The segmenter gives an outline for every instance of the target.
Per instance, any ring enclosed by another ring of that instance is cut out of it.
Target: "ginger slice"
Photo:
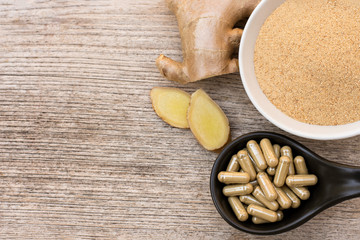
[[[226,116],[220,107],[206,94],[204,90],[200,89],[191,95],[190,107],[189,107],[187,116],[191,131],[194,135],[198,141],[205,149],[210,150],[217,150],[223,147],[228,141],[230,137],[230,131],[229,122]]]
[[[157,115],[164,121],[170,125],[174,127],[181,128],[190,128],[187,119],[187,113],[190,101],[190,95],[182,90],[176,88],[164,87],[155,87],[151,90],[150,95],[151,99],[153,108]]]

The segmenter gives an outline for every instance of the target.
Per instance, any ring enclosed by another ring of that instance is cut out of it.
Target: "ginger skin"
[[[211,77],[235,72],[239,71],[237,58],[232,58],[234,51],[238,48],[243,30],[233,26],[239,21],[248,18],[260,0],[166,0],[170,10],[176,15],[180,34],[183,54],[183,62],[177,62],[161,54],[156,61],[156,65],[163,76],[169,80],[175,81],[183,84]]]

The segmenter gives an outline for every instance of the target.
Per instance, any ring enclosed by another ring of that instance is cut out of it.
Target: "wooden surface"
[[[130,0],[98,1],[0,0],[0,7],[0,239],[357,239],[360,234],[360,199],[349,200],[326,210],[304,225],[288,233],[269,237],[260,237],[241,232],[228,225],[217,212],[211,200],[209,189],[209,176],[216,154],[205,150],[196,142],[190,131],[170,127],[159,119],[152,110],[149,95],[150,88],[157,86],[179,87],[190,93],[202,87],[223,109],[229,118],[233,138],[252,131],[267,130],[285,134],[294,138],[329,160],[360,166],[360,136],[338,141],[314,141],[293,136],[280,130],[261,116],[249,101],[237,73],[186,85],[181,85],[165,80],[155,66],[154,61],[160,52],[181,61],[180,40],[175,17],[168,10],[163,0]]]

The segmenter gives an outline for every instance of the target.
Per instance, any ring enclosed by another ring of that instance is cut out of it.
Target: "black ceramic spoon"
[[[210,182],[210,188],[213,201],[220,215],[232,226],[238,229],[249,233],[265,235],[276,234],[291,230],[301,225],[323,210],[343,201],[352,198],[360,196],[360,168],[349,166],[328,161],[313,152],[301,144],[285,136],[279,134],[268,132],[254,132],[242,136],[233,141],[225,147],[219,155],[215,162],[211,173]],[[247,142],[252,139],[258,142],[263,138],[268,138],[274,144],[278,144],[281,146],[289,145],[292,149],[294,157],[298,155],[304,156],[309,173],[317,175],[318,183],[314,186],[308,188],[311,194],[309,199],[301,202],[300,208],[284,210],[284,219],[278,222],[265,224],[256,225],[252,223],[250,218],[245,222],[238,221],[233,212],[226,198],[222,193],[222,189],[224,185],[217,180],[217,174],[221,171],[225,170],[232,155],[236,154],[239,150],[245,147]]]

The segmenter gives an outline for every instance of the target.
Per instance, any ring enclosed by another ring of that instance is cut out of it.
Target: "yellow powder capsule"
[[[268,176],[265,172],[261,172],[257,174],[257,179],[260,186],[267,200],[271,201],[275,201],[277,197],[277,194],[273,185],[270,180]]]
[[[267,164],[260,147],[255,140],[249,140],[247,144],[247,149],[249,153],[255,162],[255,163],[259,169],[264,170],[267,168]]]
[[[265,205],[264,205],[254,197],[250,195],[243,195],[245,196],[240,196],[239,198],[241,202],[247,205],[254,204],[256,204],[260,206],[265,207]]]
[[[281,207],[283,209],[287,209],[291,207],[292,206],[292,202],[291,200],[281,188],[275,187],[275,189],[277,193],[278,196],[277,201]]]
[[[308,189],[305,187],[289,187],[291,190],[292,191],[302,200],[306,200],[310,197],[310,193]]]
[[[287,177],[286,180],[286,184],[290,187],[296,187],[311,186],[316,184],[318,180],[315,174],[308,174],[306,175],[292,175]]]
[[[270,222],[276,222],[278,217],[277,218],[277,213],[273,211],[260,206],[254,204],[250,204],[247,208],[247,211],[250,215],[261,218]]]
[[[223,190],[223,194],[228,197],[231,196],[237,196],[250,194],[253,190],[253,186],[249,183],[247,184],[243,184],[229,185],[224,187]]]
[[[265,138],[260,141],[260,145],[265,159],[268,166],[271,167],[276,167],[278,163],[278,159],[276,155],[272,145],[269,139]]]
[[[286,156],[281,156],[279,161],[279,165],[277,167],[273,182],[276,187],[280,187],[284,185],[289,169],[290,162],[290,158]]]
[[[285,146],[280,149],[281,156],[288,156],[290,160],[289,171],[288,170],[288,175],[293,175],[295,174],[295,170],[293,161],[293,157],[291,148],[289,146]]]
[[[272,176],[274,176],[276,172],[276,168],[274,167],[268,167],[267,169],[267,173]]]
[[[292,203],[291,207],[294,208],[298,208],[300,206],[301,202],[300,200],[295,193],[286,186],[285,186],[281,187],[281,188],[289,198],[292,202]]]
[[[281,149],[280,145],[276,144],[274,144],[273,147],[276,157],[279,159],[281,155],[280,152],[280,147]]]
[[[235,155],[233,155],[227,167],[226,171],[229,172],[238,172],[240,168],[239,162],[238,161],[236,153]]]
[[[218,180],[223,183],[227,184],[242,183],[249,183],[249,181],[250,177],[248,173],[244,172],[245,173],[237,172],[232,172],[220,171],[218,175]]]
[[[250,159],[246,150],[241,150],[237,153],[238,159],[238,161],[241,167],[241,169],[248,173],[250,176],[250,181],[252,181],[256,179],[256,172],[252,163]]]
[[[279,204],[275,201],[271,201],[267,200],[264,194],[260,188],[261,187],[257,186],[252,193],[253,196],[268,208],[274,211],[278,210],[279,206]]]
[[[294,159],[294,165],[296,170],[296,174],[298,174],[303,175],[308,174],[308,170],[306,165],[305,160],[302,156],[296,156]]]
[[[245,208],[238,198],[236,197],[229,197],[228,200],[229,203],[239,221],[246,221],[248,218],[248,214]]]

